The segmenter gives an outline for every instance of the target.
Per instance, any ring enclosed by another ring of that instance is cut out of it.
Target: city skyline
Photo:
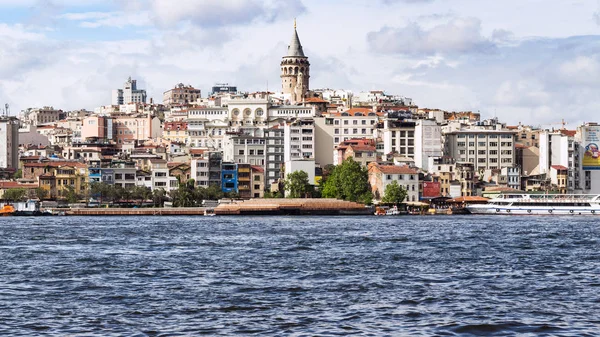
[[[200,88],[204,97],[215,82],[228,82],[245,91],[269,90],[280,91],[279,64],[292,35],[294,18],[298,19],[298,32],[307,56],[312,60],[311,88],[331,88],[357,91],[380,90],[413,98],[419,107],[481,111],[483,118],[496,116],[509,123],[558,125],[563,117],[571,128],[587,120],[600,103],[595,94],[600,68],[597,52],[600,47],[598,4],[576,0],[553,3],[534,1],[497,3],[489,1],[454,1],[452,6],[439,0],[383,0],[364,5],[358,2],[260,1],[87,1],[85,5],[69,0],[47,2],[0,0],[0,49],[0,101],[10,103],[13,116],[21,109],[48,105],[70,110],[110,104],[111,90],[121,86],[128,76],[135,77],[156,103],[161,101],[163,92],[182,82]]]

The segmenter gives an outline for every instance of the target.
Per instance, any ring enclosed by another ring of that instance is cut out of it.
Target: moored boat
[[[466,209],[473,214],[492,214],[517,215],[600,215],[600,195],[578,195],[556,194],[502,194],[490,200],[487,204],[475,204],[466,206]]]
[[[4,205],[0,210],[0,216],[5,216],[14,215],[15,211],[15,208],[11,205]]]

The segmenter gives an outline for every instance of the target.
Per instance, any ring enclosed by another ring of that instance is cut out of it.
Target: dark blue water
[[[108,218],[88,217],[0,218],[0,336],[162,336],[233,335],[323,336],[340,335],[384,336],[426,335],[447,336],[513,335],[534,336],[596,336],[600,334],[600,235],[598,219],[590,217],[396,217],[176,217]]]

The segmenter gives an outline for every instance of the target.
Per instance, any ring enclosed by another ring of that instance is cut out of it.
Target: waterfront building
[[[459,162],[466,162],[473,163],[477,171],[481,173],[486,169],[495,170],[501,169],[505,167],[513,167],[515,164],[515,140],[516,136],[515,132],[510,130],[482,129],[471,128],[462,130],[452,131],[445,134],[445,155],[454,158]]]
[[[374,197],[374,199],[380,201],[385,194],[385,189],[392,181],[396,181],[398,185],[406,190],[407,192],[406,202],[415,202],[419,201],[419,178],[417,171],[407,166],[391,165],[375,163],[370,163],[368,169],[369,181]]]
[[[152,190],[163,189],[168,192],[171,188],[170,184],[169,171],[166,160],[162,159],[158,159],[149,159],[150,166],[152,175],[151,182]]]
[[[234,192],[238,192],[238,174],[237,163],[227,162],[223,162],[221,166],[221,181],[222,183],[221,188],[223,192],[227,193]]]
[[[134,103],[146,103],[147,95],[145,90],[139,89],[137,87],[137,80],[132,80],[130,76],[125,83],[123,89],[116,89],[112,91],[112,105],[120,105]]]
[[[566,184],[568,193],[585,190],[582,176],[583,176],[581,164],[582,154],[580,150],[580,142],[576,140],[576,131],[563,129],[555,131],[542,131],[539,135],[539,174],[546,174],[546,179],[551,179],[552,166],[563,167],[567,167],[567,179]]]
[[[237,171],[238,169],[237,176],[238,180],[237,185],[239,197],[243,199],[250,199],[252,196],[252,179],[251,174],[252,170],[250,164],[242,163],[237,163]]]
[[[374,139],[362,138],[358,138],[356,139],[351,139],[341,142],[335,149],[336,152],[334,158],[334,165],[338,165],[348,158],[351,157],[362,166],[367,167],[372,162],[376,162],[381,160],[381,158],[378,154],[376,148]]]
[[[267,153],[267,140],[263,137],[258,137],[245,134],[228,132],[223,137],[223,160],[227,162],[244,163],[252,165],[257,165],[264,166],[267,160],[266,151]]]
[[[77,194],[84,194],[88,181],[87,165],[79,162],[52,160],[43,162],[31,162],[23,164],[23,178],[37,181],[40,187],[44,189],[48,192],[48,197],[52,199],[65,197],[67,189],[72,188]]]
[[[267,145],[265,168],[265,183],[269,186],[278,183],[282,172],[282,167],[284,163],[284,128],[276,125],[265,130],[264,132]]]
[[[16,117],[4,116],[0,118],[0,169],[17,169],[19,165],[19,121]]]
[[[264,197],[265,185],[265,179],[264,168],[261,166],[251,165],[251,192],[252,198],[260,198]]]
[[[195,103],[201,96],[201,90],[195,88],[190,85],[184,85],[183,83],[179,83],[173,88],[168,90],[163,93],[163,105],[168,107],[176,105],[187,105]]]

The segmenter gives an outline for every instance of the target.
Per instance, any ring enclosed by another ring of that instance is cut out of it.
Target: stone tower
[[[307,57],[305,55],[297,33],[295,19],[294,22],[294,31],[290,45],[288,47],[287,55],[282,58],[281,65],[282,93],[289,95],[292,104],[302,102],[306,96],[309,89],[310,68],[310,64]]]

